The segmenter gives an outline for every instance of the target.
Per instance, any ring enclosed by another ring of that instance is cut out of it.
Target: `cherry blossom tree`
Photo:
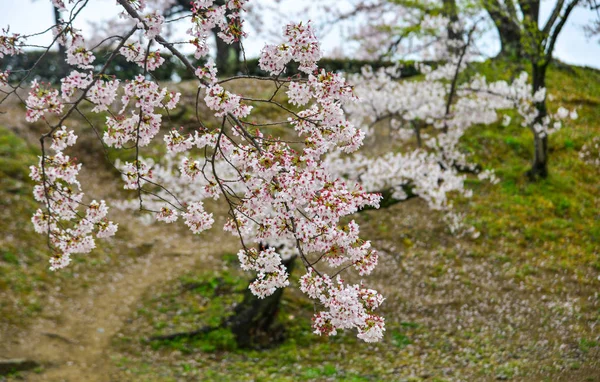
[[[424,21],[432,16],[443,15],[449,20],[447,34],[454,39],[460,35],[453,32],[452,24],[458,24],[479,19],[484,9],[498,32],[501,45],[500,57],[518,60],[524,59],[531,64],[530,76],[532,84],[531,91],[536,110],[534,118],[528,126],[533,135],[533,155],[531,167],[527,174],[532,179],[548,177],[548,136],[540,126],[548,125],[553,117],[549,111],[545,95],[547,69],[553,59],[554,48],[560,34],[572,13],[578,6],[597,11],[599,6],[595,0],[587,1],[578,0],[566,1],[558,1],[552,6],[548,16],[544,21],[540,16],[541,2],[537,0],[532,1],[496,0],[470,1],[463,4],[450,0],[444,1],[366,0],[352,0],[347,2],[348,6],[343,10],[335,10],[337,2],[324,1],[311,2],[311,7],[319,9],[332,9],[326,13],[324,24],[343,23],[352,24],[355,39],[360,43],[357,53],[365,55],[370,58],[405,56],[414,52],[414,37],[424,32]],[[598,23],[597,19],[591,25],[586,27],[588,32],[593,35]]]
[[[384,319],[375,312],[385,299],[377,291],[342,280],[342,272],[353,271],[360,277],[371,274],[379,257],[369,241],[360,238],[360,228],[350,215],[367,208],[378,208],[383,198],[386,205],[418,195],[432,208],[444,211],[451,230],[476,234],[472,228],[463,227],[461,215],[453,213],[450,193],[471,194],[464,186],[464,171],[478,172],[480,177],[494,179],[492,172],[479,170],[460,149],[459,142],[467,128],[497,121],[501,109],[517,109],[525,126],[532,126],[541,134],[550,134],[570,112],[562,108],[540,120],[533,105],[543,95],[532,91],[525,75],[512,82],[487,83],[484,77],[460,78],[475,51],[472,44],[475,27],[468,28],[456,21],[428,16],[421,21],[433,38],[420,42],[438,64],[420,66],[423,77],[420,81],[398,80],[401,68],[366,70],[347,81],[342,74],[328,72],[317,66],[322,53],[310,21],[286,24],[279,43],[264,45],[258,64],[268,77],[238,76],[222,78],[209,54],[208,37],[215,31],[224,44],[240,43],[246,33],[243,27],[246,0],[231,0],[221,3],[210,0],[193,0],[190,17],[168,18],[163,7],[141,0],[118,0],[127,29],[91,45],[76,27],[77,18],[87,0],[53,1],[54,7],[68,11],[69,16],[43,33],[54,33],[46,52],[57,43],[65,48],[66,62],[74,68],[58,87],[32,80],[26,97],[20,96],[29,75],[14,84],[8,71],[0,72],[3,96],[0,104],[11,96],[18,97],[26,107],[27,122],[43,121],[47,129],[40,139],[41,156],[37,165],[31,167],[35,198],[42,204],[31,219],[37,232],[46,236],[53,254],[50,261],[52,271],[67,267],[74,255],[90,253],[98,240],[113,236],[119,227],[110,219],[107,201],[88,200],[78,179],[83,166],[67,152],[77,141],[80,124],[88,124],[100,136],[105,147],[135,151],[135,160],[113,163],[123,177],[124,187],[137,195],[131,200],[116,202],[118,207],[136,209],[167,225],[180,220],[195,234],[211,229],[216,220],[204,205],[209,198],[225,202],[229,216],[223,228],[239,238],[241,247],[238,256],[242,269],[256,274],[243,303],[236,308],[236,315],[222,324],[244,339],[253,325],[269,325],[284,287],[288,286],[294,259],[299,258],[305,268],[299,287],[319,308],[312,321],[315,334],[334,335],[341,329],[356,329],[358,338],[368,342],[380,341],[385,330]],[[170,113],[177,108],[182,95],[156,82],[151,74],[164,63],[161,51],[171,53],[197,78],[196,105],[203,103],[212,115],[196,115],[195,128],[190,133],[164,127]],[[403,150],[377,157],[355,153],[375,126],[387,120]],[[28,37],[5,30],[0,37],[0,56],[21,54]],[[107,76],[106,68],[118,55],[139,66],[139,74],[131,79]],[[257,98],[235,93],[230,85],[238,81],[253,81],[273,87],[270,97]],[[253,113],[253,105],[270,104],[287,116],[280,121],[261,122]],[[175,22],[188,25],[188,42],[169,42],[164,29]],[[146,147],[164,143],[167,155],[154,159],[143,154]],[[179,49],[184,44],[207,63],[196,68]],[[109,56],[101,67],[94,65],[96,50],[109,47]],[[103,135],[85,114],[97,113],[105,119]],[[269,126],[289,126],[279,137],[270,134]],[[287,77],[287,66],[294,63],[301,74]],[[260,324],[256,309],[263,310]],[[405,144],[414,136],[415,145]]]
[[[452,201],[455,195],[470,196],[472,192],[464,184],[469,173],[476,173],[479,178],[497,182],[493,172],[470,162],[468,156],[461,150],[460,139],[469,128],[497,122],[504,111],[517,110],[525,127],[532,121],[533,103],[528,76],[524,73],[511,83],[503,82],[488,83],[481,75],[470,76],[464,71],[478,53],[472,43],[475,26],[463,35],[459,28],[452,34],[448,33],[449,21],[439,17],[426,17],[423,26],[432,31],[431,39],[422,41],[422,49],[428,49],[436,65],[418,65],[423,74],[421,79],[403,79],[399,66],[375,71],[366,67],[360,75],[352,75],[349,79],[360,102],[354,102],[354,96],[343,99],[343,106],[353,125],[359,126],[369,141],[381,124],[388,122],[392,130],[392,143],[383,155],[377,150],[374,155],[366,150],[360,153],[345,153],[344,148],[330,150],[324,159],[325,167],[338,178],[361,183],[365,189],[382,195],[381,207],[387,207],[415,197],[423,199],[431,209],[441,211],[450,230],[457,235],[467,234],[477,237],[479,232],[464,222],[464,215],[455,211]],[[159,210],[173,189],[185,202],[200,199],[208,181],[201,177],[191,180],[180,177],[180,173],[191,173],[188,168],[198,169],[201,163],[191,163],[184,152],[194,143],[174,129],[165,139],[170,151],[161,162],[151,164],[154,182],[169,185],[168,190],[157,190],[155,194],[143,195],[144,205],[153,210]],[[236,307],[236,314],[221,324],[232,328],[238,339],[244,337],[249,322],[259,321],[268,326],[281,296],[280,292],[260,302],[250,294],[244,295],[244,302]],[[344,82],[342,74],[322,72],[309,74],[303,81],[292,81],[286,84],[289,103],[303,108],[320,92],[331,87],[337,92],[345,91],[338,85]],[[283,255],[283,265],[289,270],[298,254],[293,243],[286,238],[270,237],[266,243]],[[547,134],[560,128],[559,122],[570,114],[565,109],[559,109]],[[134,210],[140,207],[137,197],[120,203],[118,207]],[[161,218],[170,221],[176,218],[169,209]],[[235,172],[224,162],[220,171],[231,171],[230,177],[235,177]],[[186,336],[191,333],[174,333],[159,338]],[[287,120],[268,122],[272,125],[285,125]],[[271,66],[268,70],[281,71],[279,67]],[[252,231],[247,240],[256,236]],[[253,317],[243,321],[239,317]],[[376,140],[374,146],[381,146]]]
[[[94,50],[103,44],[89,45],[76,26],[77,17],[88,0],[53,1],[54,6],[68,11],[69,17],[45,32],[54,34],[53,43],[66,46],[66,62],[76,68],[61,81],[60,89],[33,80],[27,97],[22,99],[19,91],[28,77],[15,84],[10,82],[10,73],[4,71],[0,77],[6,89],[1,102],[14,95],[26,105],[28,122],[44,121],[48,128],[40,139],[41,153],[39,163],[31,168],[31,178],[35,181],[34,196],[43,205],[31,218],[36,231],[46,236],[53,254],[50,260],[51,269],[58,270],[68,266],[72,256],[92,252],[97,240],[113,236],[119,227],[108,218],[109,207],[105,201],[88,200],[78,179],[82,166],[67,152],[77,141],[77,131],[82,120],[96,128],[85,116],[85,105],[91,105],[91,113],[102,113],[107,124],[102,139],[105,146],[135,150],[135,160],[123,163],[121,169],[125,188],[137,192],[140,210],[150,212],[159,221],[171,223],[180,218],[194,234],[210,229],[214,222],[213,215],[205,210],[203,201],[208,198],[225,200],[230,216],[223,228],[238,237],[242,248],[238,254],[242,268],[257,274],[249,289],[258,298],[264,298],[289,285],[289,273],[283,264],[286,255],[276,251],[280,242],[302,260],[305,270],[299,286],[319,306],[312,326],[318,335],[335,335],[339,329],[355,329],[359,338],[368,342],[380,341],[385,330],[383,318],[374,312],[384,300],[379,293],[360,284],[348,283],[341,278],[341,272],[351,269],[362,276],[372,273],[379,255],[369,242],[359,237],[359,227],[353,220],[343,224],[341,219],[367,206],[378,207],[380,195],[368,193],[357,183],[336,177],[325,165],[323,157],[332,150],[355,151],[362,143],[365,134],[346,119],[341,103],[355,98],[352,89],[341,76],[328,74],[318,68],[321,50],[310,23],[302,22],[285,25],[281,44],[264,46],[259,65],[271,76],[264,78],[235,77],[219,80],[214,62],[210,58],[204,66],[194,67],[173,42],[168,42],[161,32],[169,21],[159,11],[147,8],[145,0],[117,0],[122,8],[121,17],[131,20],[133,25],[128,32],[107,38],[106,43],[117,41],[104,65],[96,69]],[[154,165],[142,155],[143,149],[155,142],[168,111],[176,109],[181,95],[162,86],[152,79],[152,71],[162,64],[161,49],[165,49],[180,60],[198,79],[197,101],[205,104],[220,123],[212,129],[199,115],[193,134],[181,135],[174,130],[163,136],[167,151],[181,155],[179,181],[193,183],[197,188],[193,199],[179,195],[156,181]],[[192,7],[192,17],[178,21],[189,23],[189,46],[193,46],[197,59],[208,55],[207,37],[213,28],[219,28],[218,37],[229,44],[239,41],[245,34],[242,27],[245,0],[231,0],[220,6],[209,0],[195,0]],[[251,102],[270,103],[289,114],[287,125],[296,133],[294,142],[264,134],[261,124],[253,119]],[[271,82],[277,89],[270,99],[254,100],[226,89],[230,82],[243,79]],[[133,78],[116,78],[105,75],[106,67],[119,54],[140,66],[140,74]],[[5,30],[0,39],[0,56],[20,54],[28,37]],[[276,95],[286,90],[290,100],[309,99],[307,107],[294,110],[274,100]],[[295,62],[307,77],[287,78],[284,72],[289,62]],[[144,195],[154,195],[156,188],[167,192],[159,204],[145,203]],[[302,89],[297,84],[309,85],[309,95]],[[270,243],[269,248],[252,246],[260,243]]]
[[[503,28],[509,29],[512,35],[513,54],[522,55],[531,63],[532,86],[532,93],[538,95],[535,104],[537,113],[531,126],[534,137],[534,156],[531,168],[528,173],[531,178],[548,177],[548,136],[539,132],[534,126],[544,123],[548,116],[548,108],[545,95],[542,90],[546,88],[546,72],[553,58],[554,48],[561,32],[575,8],[579,6],[591,7],[593,9],[596,5],[595,1],[589,1],[573,0],[569,1],[559,0],[555,4],[546,20],[542,20],[540,16],[541,2],[537,0],[527,1],[508,1],[491,0],[484,2],[499,29],[501,36]]]
[[[371,136],[377,127],[387,123],[396,142],[392,145],[393,151],[384,154],[366,155],[366,150],[350,155],[333,154],[327,157],[330,168],[349,179],[360,181],[365,189],[384,194],[383,205],[416,197],[423,198],[431,209],[443,211],[450,230],[457,234],[479,234],[463,222],[463,216],[452,208],[452,194],[470,198],[472,192],[463,184],[468,173],[476,173],[479,178],[497,182],[491,169],[484,170],[470,160],[461,147],[461,139],[468,130],[495,123],[502,118],[504,124],[511,123],[509,113],[517,113],[517,120],[523,127],[532,128],[540,135],[546,136],[560,129],[565,119],[576,118],[577,114],[562,107],[539,121],[535,103],[545,95],[545,89],[534,93],[527,73],[523,72],[511,82],[501,81],[490,83],[480,74],[465,71],[480,54],[473,42],[478,23],[469,26],[437,16],[425,16],[420,27],[433,32],[421,38],[419,48],[435,65],[419,64],[422,78],[402,78],[402,68],[397,66],[374,71],[370,68],[364,68],[363,73],[349,77],[361,102],[348,104],[346,110],[355,125],[364,127],[367,137]]]

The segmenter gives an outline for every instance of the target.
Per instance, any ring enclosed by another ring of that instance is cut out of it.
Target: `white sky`
[[[600,69],[600,45],[597,38],[589,40],[583,32],[583,26],[588,24],[598,15],[588,10],[580,8],[574,11],[558,40],[554,53],[555,57],[567,63],[594,67]],[[53,16],[51,2],[47,0],[0,0],[0,28],[10,25],[11,31],[24,34],[30,34],[38,32],[53,24]],[[80,20],[84,21],[77,26],[84,30],[84,34],[91,32],[91,28],[88,24],[89,20],[99,21],[111,18],[120,10],[115,0],[91,0],[89,6],[80,14]],[[326,54],[336,48],[344,38],[340,36],[339,30],[335,30],[322,39],[323,50]],[[262,39],[251,36],[244,43],[248,58],[257,56],[263,44]],[[491,33],[478,44],[489,54],[493,54],[497,51],[499,46]],[[546,17],[555,1],[551,0],[544,0],[542,4],[542,20]],[[49,33],[45,36],[29,40],[29,42],[43,44],[49,42],[51,37]],[[302,1],[284,2],[282,6],[292,6],[294,11],[298,11]],[[268,29],[279,29],[279,26],[268,25]],[[268,15],[264,16],[265,21],[269,19]]]

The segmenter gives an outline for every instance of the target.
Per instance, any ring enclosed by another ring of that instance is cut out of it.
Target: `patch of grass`
[[[564,128],[550,137],[550,175],[547,179],[531,183],[524,175],[530,164],[533,144],[531,132],[515,124],[506,127],[490,126],[471,130],[465,137],[464,147],[483,147],[473,153],[474,160],[488,168],[494,168],[501,181],[496,187],[482,184],[476,188],[471,206],[473,222],[486,236],[482,244],[492,244],[503,238],[511,238],[506,249],[508,253],[514,254],[532,251],[536,254],[534,262],[544,263],[544,267],[565,267],[573,269],[594,264],[597,260],[597,254],[593,249],[599,242],[597,229],[598,189],[596,177],[589,177],[598,170],[578,160],[577,152],[590,137],[600,133],[600,127],[597,122],[600,116],[600,72],[583,68],[555,65],[550,68],[548,74],[549,94],[555,95],[549,106],[552,111],[561,105],[577,109],[580,116],[577,120],[566,122]],[[486,74],[498,76],[502,72],[506,78],[517,72],[519,68],[496,62],[484,64],[480,66]],[[504,69],[498,72],[498,65]]]
[[[97,242],[98,246],[91,255],[74,256],[72,266],[60,272],[53,272],[49,270],[48,260],[50,255],[45,236],[34,232],[30,217],[41,205],[34,200],[32,193],[34,184],[29,178],[29,166],[37,164],[40,151],[35,147],[30,146],[25,140],[6,128],[0,126],[0,233],[0,309],[0,313],[3,323],[20,326],[26,325],[30,318],[38,316],[42,313],[49,290],[61,289],[65,282],[69,284],[69,289],[86,288],[87,282],[81,276],[88,270],[93,270],[95,278],[115,265],[119,257],[129,258],[146,253],[149,248],[130,248],[118,239]],[[118,247],[118,251],[113,250]]]
[[[217,327],[231,312],[231,308],[241,300],[248,281],[240,275],[226,270],[221,271],[202,271],[185,275],[172,284],[168,290],[154,296],[138,310],[135,318],[139,324],[151,330],[146,337],[158,336],[173,333],[193,331],[205,327]],[[182,337],[170,340],[152,340],[149,345],[155,350],[176,350],[188,354],[198,351],[207,352],[230,351],[236,348],[235,338],[229,329],[224,328],[211,331],[207,333],[192,337]]]
[[[579,343],[579,348],[582,352],[587,353],[592,349],[600,346],[600,344],[597,340],[581,339]]]
[[[232,351],[236,349],[237,345],[233,333],[227,329],[217,329],[207,333],[190,338],[184,338],[186,337],[168,340],[152,340],[149,344],[152,349],[157,350],[177,350],[184,354],[191,354],[200,351],[206,353],[211,353],[219,351]]]
[[[397,331],[393,331],[391,334],[393,344],[399,348],[404,348],[409,345],[413,343],[412,342],[408,336],[401,332]]]

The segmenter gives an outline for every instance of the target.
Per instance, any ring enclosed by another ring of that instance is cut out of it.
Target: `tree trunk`
[[[220,75],[233,75],[237,74],[239,70],[240,54],[240,45],[238,41],[231,44],[228,44],[221,40],[217,35],[217,31],[213,30],[216,41],[216,57],[215,64]]]
[[[273,325],[277,316],[284,289],[279,287],[271,296],[261,299],[252,294],[248,288],[245,292],[243,301],[235,307],[234,313],[223,326],[230,328],[236,339],[237,345],[242,348],[256,348],[265,347],[273,343],[280,342],[283,338],[284,328]],[[293,271],[295,256],[282,262],[289,275]]]
[[[215,62],[218,72],[222,75],[235,75],[239,72],[240,55],[241,47],[239,41],[235,41],[231,44],[227,44],[218,37],[217,33],[217,29],[213,29],[213,33],[216,41],[216,62]],[[225,5],[225,0],[218,0],[214,2],[218,5]],[[226,17],[231,14],[229,8],[226,12]]]
[[[500,37],[501,47],[500,53],[497,55],[500,57],[512,59],[517,59],[523,54],[523,49],[521,39],[521,33],[519,29],[512,23],[506,23],[508,24],[497,25],[497,29]]]
[[[501,49],[497,57],[511,59],[517,59],[523,54],[523,50],[520,27],[516,21],[510,18],[512,17],[517,17],[516,14],[511,16],[508,12],[499,8],[496,2],[487,1],[485,7],[493,22],[498,32],[501,45]]]
[[[531,168],[527,173],[529,177],[533,180],[540,178],[546,178],[548,175],[548,170],[547,166],[548,158],[548,139],[546,135],[542,136],[534,133],[534,146],[535,150],[534,155],[534,160]]]
[[[455,40],[461,37],[460,31],[456,31],[453,26],[458,20],[458,8],[455,0],[443,0],[443,14],[450,22],[447,29],[449,40]]]
[[[284,290],[284,288],[278,288],[271,296],[261,299],[253,295],[247,287],[244,293],[243,300],[234,309],[234,314],[226,318],[217,326],[205,326],[193,331],[181,332],[150,337],[149,340],[172,340],[180,338],[191,338],[206,334],[221,328],[229,328],[234,335],[239,348],[262,348],[270,346],[283,340],[285,329],[280,325],[276,325],[276,319]],[[295,256],[282,262],[289,275],[293,271],[295,259]]]
[[[532,128],[532,131],[534,135],[534,155],[532,167],[527,174],[533,180],[540,178],[546,178],[548,175],[548,138],[546,134],[540,134]],[[532,67],[533,77],[533,91],[534,95],[539,89],[545,88],[545,79],[547,64],[541,64],[534,62]],[[546,98],[540,102],[536,103],[535,106],[538,111],[538,114],[533,124],[540,123],[547,115]]]
[[[69,72],[69,66],[66,61],[66,48],[64,45],[58,44],[59,55],[57,75],[58,78],[62,78],[67,76]],[[53,9],[55,26],[56,25],[62,24],[62,20],[58,8],[54,7]]]

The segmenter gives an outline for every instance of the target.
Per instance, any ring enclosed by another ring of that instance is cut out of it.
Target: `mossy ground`
[[[383,252],[380,269],[368,282],[388,297],[381,311],[387,319],[387,334],[382,344],[366,345],[357,341],[354,333],[343,333],[330,339],[310,335],[310,302],[292,290],[286,291],[279,320],[288,329],[285,343],[266,350],[236,350],[227,331],[189,341],[173,341],[147,344],[143,340],[147,336],[202,326],[214,311],[231,312],[230,300],[183,297],[180,282],[160,288],[139,305],[144,314],[136,314],[132,325],[124,330],[115,345],[114,359],[121,370],[116,375],[125,380],[251,380],[264,381],[327,380],[356,381],[403,380],[537,380],[600,381],[600,333],[596,328],[600,320],[600,307],[597,293],[600,255],[599,170],[584,163],[577,157],[582,145],[600,132],[600,73],[594,70],[558,65],[549,70],[550,107],[576,108],[580,117],[550,138],[550,177],[534,183],[524,175],[531,163],[533,142],[530,131],[517,125],[474,128],[465,136],[463,147],[470,152],[475,162],[496,170],[501,181],[497,186],[470,178],[468,186],[474,189],[474,198],[456,201],[457,208],[467,214],[468,221],[482,233],[478,239],[452,237],[441,222],[439,214],[427,210],[424,204],[414,200],[385,210],[365,212],[357,216],[364,233]],[[169,314],[194,310],[205,314],[190,315],[176,323]],[[189,274],[205,282],[220,277],[197,270]],[[497,64],[481,64],[484,71],[498,72]],[[230,264],[218,274],[233,275]],[[506,77],[517,69],[502,71]]]
[[[495,170],[501,182],[495,185],[471,179],[468,186],[474,189],[474,198],[455,201],[456,206],[482,234],[478,239],[450,236],[438,213],[430,211],[416,199],[379,211],[367,211],[356,216],[364,235],[381,251],[381,265],[367,283],[387,296],[381,312],[386,318],[387,330],[384,342],[370,346],[356,340],[355,333],[347,332],[327,339],[310,334],[311,303],[293,288],[286,290],[278,320],[287,329],[284,342],[271,348],[256,350],[237,349],[230,332],[222,329],[192,340],[148,341],[147,337],[212,325],[231,312],[249,278],[235,266],[235,256],[224,254],[220,265],[200,263],[172,282],[153,285],[137,304],[133,314],[113,338],[109,352],[113,367],[107,372],[113,380],[130,381],[230,380],[283,381],[312,380],[367,381],[394,380],[481,380],[600,381],[600,299],[598,294],[600,267],[600,170],[580,161],[578,153],[584,143],[600,133],[600,71],[557,65],[550,68],[548,83],[552,110],[561,105],[577,109],[580,118],[550,137],[550,177],[533,183],[524,176],[532,157],[532,133],[516,125],[472,128],[462,142],[476,163]],[[19,299],[43,298],[45,281],[38,285],[35,278],[72,283],[69,272],[55,277],[39,266],[44,244],[28,227],[28,216],[35,206],[29,197],[28,185],[15,194],[13,182],[27,182],[20,169],[7,184],[2,176],[2,200],[17,201],[8,203],[10,216],[19,216],[5,229],[15,235],[14,244],[3,244],[2,251],[36,251],[34,256],[20,252],[0,258],[0,288]],[[36,151],[23,148],[7,152],[6,158],[28,153],[21,161],[32,163]],[[176,124],[193,126],[191,106]],[[497,64],[482,64],[481,68],[490,76],[499,72]],[[104,256],[95,252],[79,270],[83,275],[94,260]],[[269,110],[264,120],[277,118],[277,111]],[[21,314],[27,305],[23,303],[11,314]],[[511,67],[501,71],[505,77],[517,70]],[[43,314],[32,307],[31,316]],[[291,284],[297,285],[295,273]]]
[[[108,272],[118,263],[127,262],[146,251],[142,248],[126,246],[127,233],[111,241],[99,241],[93,256],[74,256],[72,266],[60,272],[49,272],[49,251],[45,237],[34,232],[30,219],[39,205],[32,197],[33,182],[29,178],[29,166],[37,164],[40,150],[10,130],[0,126],[0,230],[3,234],[0,238],[0,318],[0,329],[5,329],[10,325],[24,326],[33,318],[50,314],[46,310],[48,297],[55,293],[64,293],[77,288],[87,288],[92,280]]]

